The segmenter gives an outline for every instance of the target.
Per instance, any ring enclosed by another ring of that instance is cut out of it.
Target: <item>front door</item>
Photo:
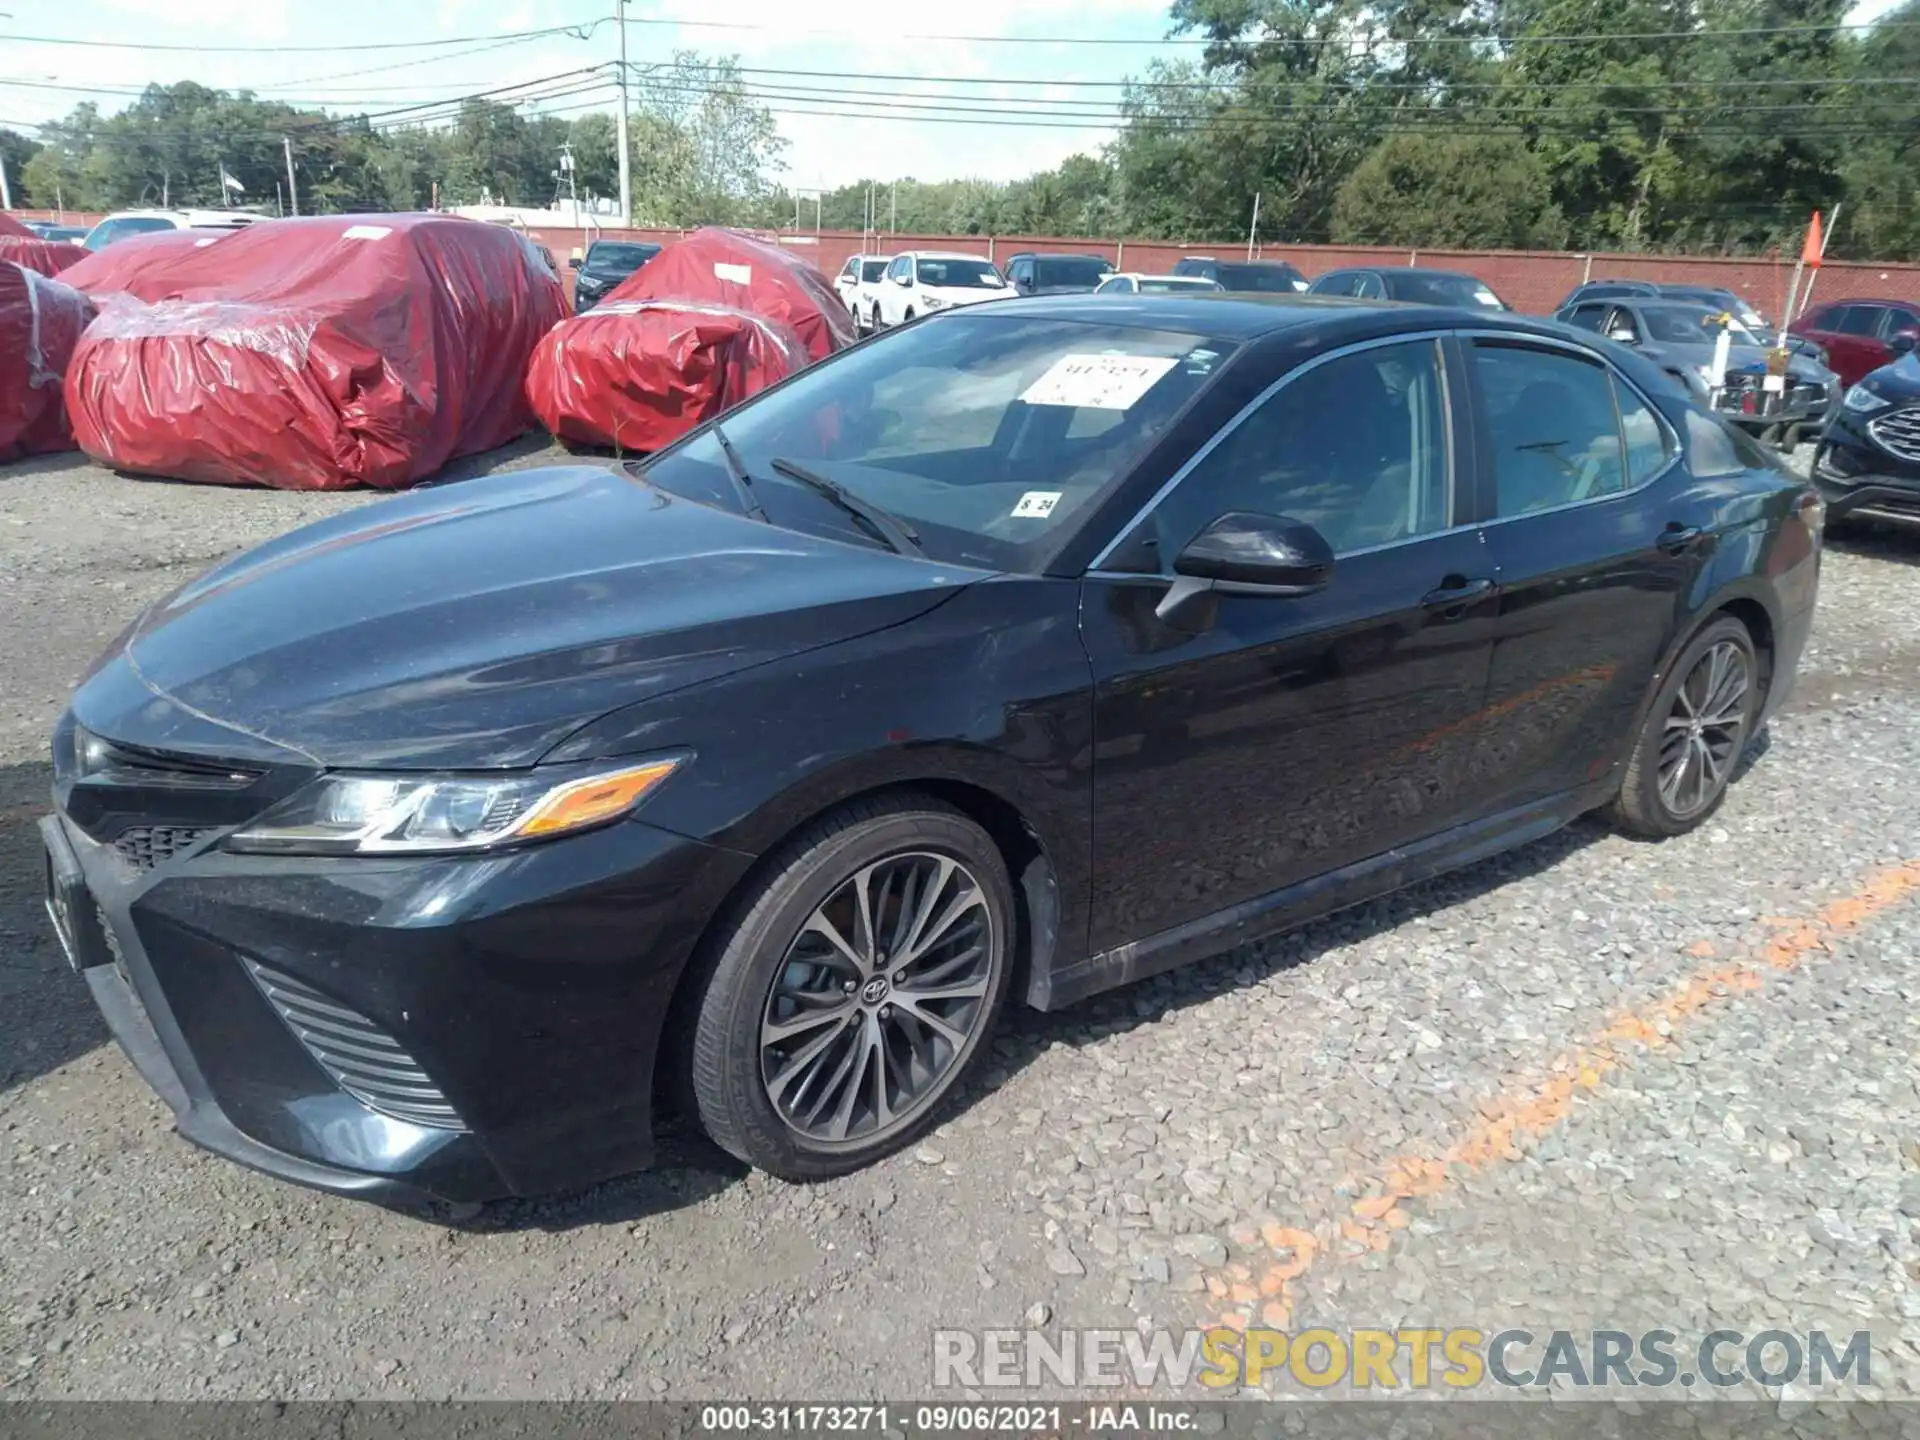
[[[1674,435],[1642,397],[1607,366],[1583,352],[1518,340],[1484,339],[1473,343],[1472,386],[1483,414],[1485,538],[1501,593],[1487,703],[1472,766],[1472,783],[1491,809],[1509,808],[1575,792],[1608,776],[1621,757],[1662,651],[1713,542],[1711,503],[1690,491]]]
[[[1485,693],[1493,608],[1490,565],[1475,528],[1454,528],[1454,429],[1438,338],[1355,348],[1294,372],[1203,454],[1086,579],[1081,621],[1095,676],[1093,951],[1150,936],[1447,828],[1468,808],[1461,781]],[[1330,586],[1311,597],[1221,596],[1210,623],[1176,631],[1154,617],[1178,551],[1217,515],[1237,509],[1287,516],[1316,525],[1338,554]]]

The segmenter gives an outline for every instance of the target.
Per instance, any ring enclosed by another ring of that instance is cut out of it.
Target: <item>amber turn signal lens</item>
[[[600,823],[627,812],[681,764],[678,758],[651,762],[633,768],[582,780],[558,789],[545,796],[517,829],[518,837],[552,835]]]

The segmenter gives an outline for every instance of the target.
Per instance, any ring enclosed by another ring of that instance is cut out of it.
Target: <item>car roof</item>
[[[1205,334],[1226,339],[1247,340],[1285,331],[1323,329],[1334,335],[1359,329],[1391,334],[1396,319],[1408,329],[1424,331],[1456,325],[1472,329],[1509,328],[1521,333],[1562,336],[1566,328],[1509,312],[1495,314],[1476,308],[1408,304],[1300,294],[1251,295],[1233,292],[1201,291],[1097,298],[1083,295],[1009,298],[954,314],[1050,316],[1061,320]]]
[[[938,250],[911,250],[897,254],[891,258],[963,259],[989,261],[989,257],[975,253]]]

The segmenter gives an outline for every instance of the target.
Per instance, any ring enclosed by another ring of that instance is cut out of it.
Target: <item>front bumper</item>
[[[751,859],[634,822],[498,855],[407,860],[241,856],[207,841],[142,870],[82,830],[62,809],[42,822],[51,878],[82,975],[123,1050],[174,1112],[179,1133],[209,1150],[276,1177],[341,1195],[411,1206],[432,1199],[462,1203],[575,1188],[642,1168],[652,1160],[651,1113],[655,1063],[674,986],[707,921]],[[342,1053],[376,1079],[372,1103],[328,1061]],[[447,1109],[446,1123],[421,1124],[413,1101],[424,1084]],[[292,1013],[263,974],[312,999]]]
[[[1751,434],[1786,446],[1822,435],[1839,407],[1843,389],[1790,380],[1785,392],[1769,392],[1761,388],[1759,377],[1744,377],[1750,383],[1721,392],[1714,408],[1723,418]]]
[[[1812,465],[1811,478],[1826,503],[1829,520],[1837,521],[1856,514],[1920,523],[1920,462],[1905,459],[1879,443],[1868,433],[1867,424],[1852,412],[1842,412],[1828,427]]]

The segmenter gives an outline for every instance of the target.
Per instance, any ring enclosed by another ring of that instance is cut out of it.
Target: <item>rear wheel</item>
[[[1761,696],[1758,658],[1748,629],[1736,619],[1724,616],[1705,627],[1683,651],[1654,699],[1630,758],[1613,816],[1625,830],[1648,836],[1671,836],[1689,831],[1710,816],[1724,798],[1731,776],[1752,734]]]
[[[973,1064],[1002,1004],[1011,969],[1016,911],[1005,865],[991,838],[969,818],[925,796],[850,805],[789,842],[740,915],[721,935],[696,1024],[691,1080],[701,1122],[718,1145],[758,1168],[795,1181],[847,1173],[908,1145],[937,1120],[940,1104]]]

